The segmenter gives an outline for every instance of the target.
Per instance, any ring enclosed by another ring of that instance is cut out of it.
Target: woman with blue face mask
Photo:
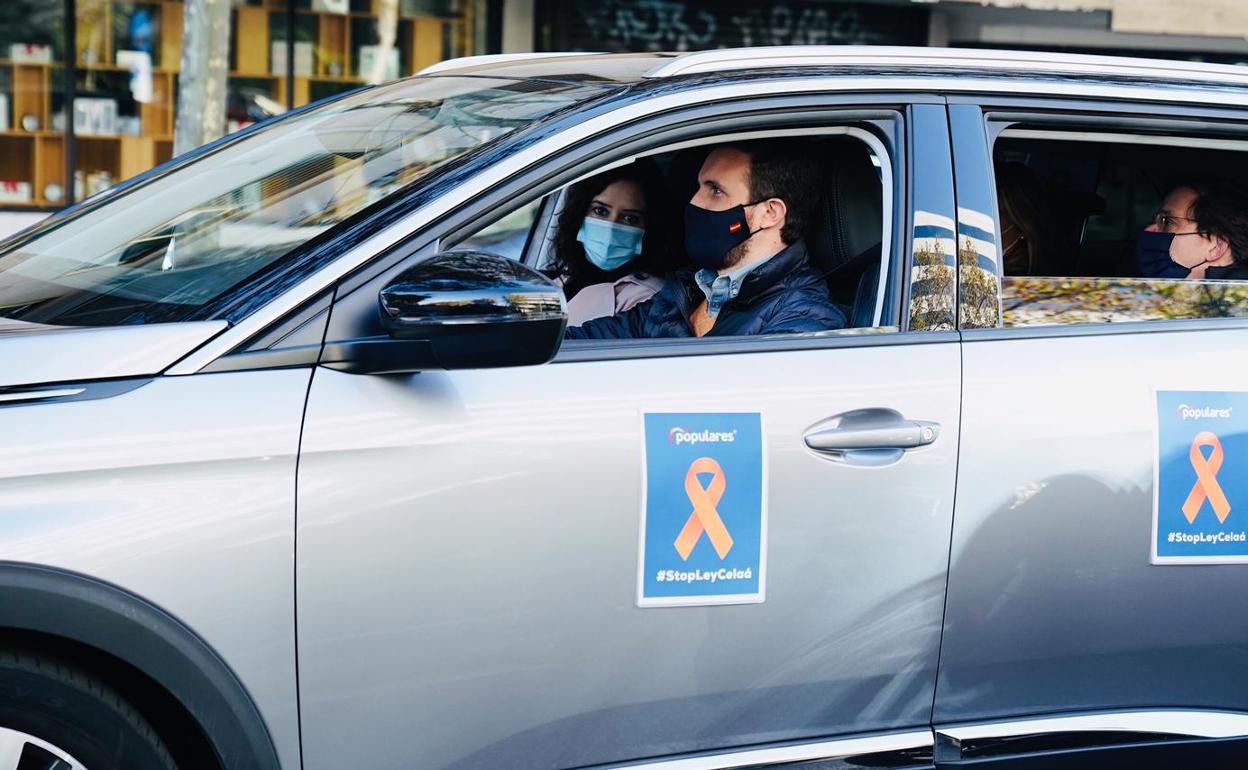
[[[673,251],[669,244],[673,234],[668,222],[664,180],[661,173],[652,161],[643,159],[626,166],[610,170],[569,187],[556,227],[552,276],[562,287],[568,300],[569,324],[575,326],[593,318],[621,313],[647,300],[664,285],[663,274],[667,271],[666,259]]]

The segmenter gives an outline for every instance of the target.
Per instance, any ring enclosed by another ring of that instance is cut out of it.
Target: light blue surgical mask
[[[583,245],[588,259],[602,271],[611,272],[625,265],[641,253],[644,229],[615,223],[600,219],[586,217],[577,235],[577,240]]]

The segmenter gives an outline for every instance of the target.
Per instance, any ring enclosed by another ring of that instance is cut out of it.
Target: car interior
[[[998,169],[1011,162],[1025,165],[1037,177],[1060,236],[1060,257],[1049,274],[1076,277],[1138,277],[1134,254],[1136,237],[1148,225],[1168,191],[1187,178],[1220,177],[1234,180],[1248,178],[1248,141],[1228,139],[1206,139],[1043,130],[1023,127],[1006,129],[996,142],[993,159]]]
[[[884,189],[885,174],[875,150],[862,140],[844,133],[812,138],[823,179],[820,198],[806,239],[810,261],[826,277],[833,300],[840,306],[853,328],[881,326],[884,294],[882,259],[885,255],[885,196],[892,193]],[[522,261],[539,270],[550,265],[555,223],[566,187],[514,211],[455,245],[457,249],[481,249]],[[646,156],[660,167],[671,193],[672,211],[666,219],[681,228],[684,207],[697,189],[697,175],[707,154],[723,140],[707,139],[694,146],[684,146]],[[671,269],[681,268],[686,261],[682,253],[671,260]],[[673,241],[683,243],[683,232],[676,232]]]
[[[994,163],[1002,236],[1004,277],[1001,288],[1001,321],[1005,327],[1019,326],[1173,320],[1248,316],[1248,289],[1243,281],[1144,277],[1137,263],[1137,240],[1161,206],[1166,194],[1185,181],[1206,179],[1239,180],[1248,172],[1248,142],[1241,139],[1098,131],[1056,130],[1022,125],[1003,130],[994,146]],[[1012,185],[1017,209],[1020,194],[1028,201],[1023,207],[1032,218],[1032,230],[1054,234],[1038,250],[1043,256],[1037,259],[1029,244],[1023,261],[1011,256],[1005,209]],[[1042,229],[1034,226],[1041,221],[1050,223]]]

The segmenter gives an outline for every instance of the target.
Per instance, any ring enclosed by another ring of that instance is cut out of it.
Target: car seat
[[[706,158],[710,153],[713,146],[707,145],[682,149],[673,154],[666,170],[670,194],[670,204],[674,207],[670,221],[675,229],[674,242],[681,251],[680,256],[675,262],[686,265],[688,261],[684,251],[684,216],[686,207],[698,190],[698,175]]]
[[[860,140],[845,135],[820,140],[816,145],[823,174],[822,192],[806,235],[809,257],[813,266],[826,276],[833,300],[846,308],[852,326],[871,326],[874,321],[881,255],[883,224],[882,188],[879,171],[872,162],[867,146]]]

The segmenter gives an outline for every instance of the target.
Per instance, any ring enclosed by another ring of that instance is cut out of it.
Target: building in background
[[[456,56],[499,52],[692,50],[733,46],[819,44],[920,45],[1027,49],[1144,56],[1248,64],[1248,2],[1242,0],[951,0],[295,0],[0,0],[0,237],[40,215],[104,189],[168,159],[173,152],[179,100],[179,74],[186,44],[185,12],[190,2],[230,3],[223,131],[232,131],[266,117],[377,80],[412,74],[432,63]]]
[[[583,50],[630,51],[689,50],[743,45],[853,44],[1025,48],[1248,63],[1248,2],[1235,0],[1053,0],[746,0],[506,0],[503,46],[509,50]]]
[[[193,0],[3,0],[0,4],[0,210],[46,212],[92,195],[172,157],[183,55],[197,31],[183,22]],[[485,0],[209,0],[228,4],[228,28],[222,37],[224,97],[215,103],[227,133],[304,104],[373,82],[409,74],[443,59],[480,52],[484,47]]]
[[[931,7],[911,2],[896,4],[869,2],[823,2],[819,0],[715,0],[709,3],[692,0],[538,0],[535,11],[538,50],[681,51],[726,47],[840,44],[875,45],[927,45]]]

